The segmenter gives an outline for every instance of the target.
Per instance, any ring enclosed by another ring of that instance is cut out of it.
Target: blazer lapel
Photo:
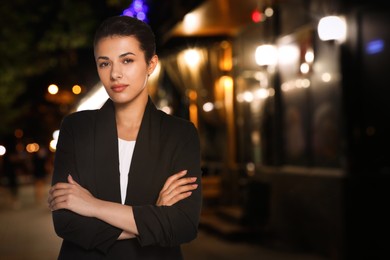
[[[116,126],[114,106],[112,101],[109,99],[97,113],[95,129],[95,145],[94,154],[97,192],[97,196],[102,199],[115,202],[121,202],[120,189],[120,184],[119,163],[117,130]]]
[[[160,144],[159,136],[160,132],[160,117],[156,108],[150,98],[149,98],[138,134],[130,168],[127,191],[126,204],[131,205],[140,205],[145,203],[146,200],[154,203],[156,199],[154,194],[149,191],[148,188],[153,181],[153,176],[156,171],[156,163],[155,158],[157,158]]]

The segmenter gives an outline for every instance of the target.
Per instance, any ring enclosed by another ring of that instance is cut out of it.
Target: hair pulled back
[[[155,36],[152,30],[149,25],[135,18],[127,16],[114,16],[110,17],[103,21],[96,31],[94,41],[94,49],[99,41],[104,38],[117,36],[122,37],[131,36],[135,38],[139,41],[140,47],[144,52],[146,62],[148,63],[151,59],[156,53],[156,49]]]

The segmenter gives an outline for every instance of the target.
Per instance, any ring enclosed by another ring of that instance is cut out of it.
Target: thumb
[[[70,174],[69,174],[67,178],[69,183],[71,184],[78,185],[78,184],[73,178]]]

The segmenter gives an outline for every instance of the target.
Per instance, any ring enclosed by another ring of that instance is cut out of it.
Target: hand
[[[60,209],[67,209],[84,216],[91,217],[93,216],[94,203],[96,200],[89,191],[81,186],[73,179],[71,175],[68,175],[68,183],[57,183],[50,189],[49,194],[48,200],[49,208],[53,211]]]
[[[123,240],[136,238],[136,237],[133,233],[125,232],[127,231],[122,231],[122,232],[118,238],[116,239],[119,240]]]
[[[170,206],[188,197],[192,194],[192,190],[194,190],[199,186],[193,182],[195,182],[197,178],[195,177],[188,177],[184,178],[188,171],[184,170],[171,176],[167,179],[159,195],[158,199],[156,203],[157,206]]]

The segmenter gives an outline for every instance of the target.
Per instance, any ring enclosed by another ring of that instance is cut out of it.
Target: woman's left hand
[[[49,208],[53,211],[60,209],[67,209],[84,216],[91,217],[93,216],[94,208],[94,204],[97,199],[86,189],[81,186],[73,179],[71,175],[68,175],[68,183],[58,183],[51,187],[49,194],[48,200]]]
[[[195,183],[196,181],[197,177],[183,177],[187,174],[187,170],[183,170],[169,177],[166,181],[161,191],[160,191],[158,199],[156,203],[157,206],[171,206],[179,201],[191,196],[193,190],[194,190],[199,186]]]

